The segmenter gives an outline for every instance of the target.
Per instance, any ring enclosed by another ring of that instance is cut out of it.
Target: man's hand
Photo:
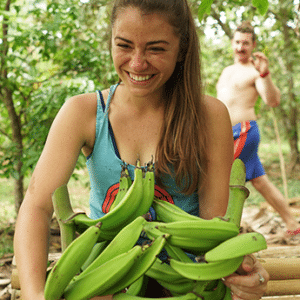
[[[267,287],[267,283],[269,279],[269,275],[267,272],[257,260],[253,255],[246,255],[244,260],[237,272],[231,275],[224,278],[224,284],[230,288],[232,292],[232,300],[256,300],[260,299],[266,291]]]
[[[253,64],[256,69],[261,75],[266,74],[269,72],[269,61],[267,57],[266,57],[264,53],[260,52],[255,52],[254,54],[253,52],[253,57],[249,59]]]

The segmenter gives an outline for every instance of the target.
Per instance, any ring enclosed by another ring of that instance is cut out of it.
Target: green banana
[[[114,201],[110,207],[109,211],[111,211],[120,203],[127,192],[132,183],[131,179],[128,172],[128,169],[126,173],[127,166],[126,168],[126,164],[123,164],[119,181],[119,189]],[[129,179],[130,177],[130,181]]]
[[[226,290],[225,295],[223,299],[224,300],[232,300],[232,296],[231,289],[230,288],[226,286]]]
[[[82,265],[86,260],[90,254],[98,238],[100,231],[101,222],[98,225],[92,226],[82,234],[73,241],[66,249],[62,254],[60,258],[51,270],[47,278],[45,286],[45,290],[44,294],[46,300],[55,300],[60,299],[66,287],[74,276],[79,272]]]
[[[63,295],[66,300],[80,300],[89,299],[95,296],[105,294],[108,289],[124,277],[126,276],[126,274],[135,262],[142,253],[142,247],[137,245],[131,249],[127,252],[121,254],[115,257],[104,264],[88,273],[84,276],[69,285],[66,289]]]
[[[159,254],[163,248],[168,237],[168,235],[166,234],[160,236],[156,239],[149,245],[144,245],[145,249],[142,255],[136,260],[134,264],[126,275],[126,276],[121,279],[118,283],[108,290],[106,294],[114,294],[119,292],[128,287],[146,273],[147,271],[152,265]]]
[[[153,202],[155,190],[155,179],[153,162],[152,161],[147,164],[147,170],[143,179],[143,198],[139,206],[136,211],[133,215],[133,217],[141,216],[147,213]]]
[[[180,248],[172,245],[167,242],[169,241],[167,241],[164,248],[165,248],[167,252],[169,257],[180,261],[189,263],[193,261],[191,259],[187,254],[187,253]]]
[[[126,294],[135,296],[139,296],[142,291],[143,293],[143,291],[145,287],[145,275],[143,275],[139,278],[129,286],[126,292]]]
[[[223,300],[226,292],[226,287],[222,280],[220,278],[217,282],[217,285],[213,290],[209,291],[204,291],[200,294],[203,298],[201,299],[206,300]]]
[[[108,241],[104,241],[102,242],[96,243],[93,248],[89,256],[82,266],[81,267],[81,271],[84,271],[103,251],[107,246],[108,245]]]
[[[230,222],[225,221],[218,217],[208,220],[197,218],[200,220],[192,220],[168,223],[157,223],[156,228],[162,232],[167,233],[173,236],[187,237],[193,239],[208,239],[213,240],[224,241],[239,234],[239,228],[234,224]]]
[[[241,264],[243,260],[243,256],[236,258],[225,260],[214,262],[204,263],[206,262],[200,263],[186,263],[178,261],[174,259],[170,259],[170,264],[172,268],[184,277],[195,280],[199,280],[203,281],[220,279],[231,274],[235,272]]]
[[[171,234],[168,240],[168,243],[174,246],[176,246],[194,254],[199,255],[214,248],[215,247],[221,243],[217,240],[205,239],[193,239],[188,237],[184,237],[172,235]]]
[[[218,246],[207,252],[204,257],[207,262],[213,262],[230,259],[238,257],[247,255],[267,248],[267,244],[265,239],[263,235],[257,232],[251,232],[247,233],[241,234],[228,240],[223,242]]]
[[[146,234],[146,236],[150,239],[154,240],[155,239],[159,236],[163,235],[164,234],[155,227],[155,225],[159,222],[148,222],[144,224],[144,228],[143,229]]]
[[[108,229],[109,230],[116,228],[121,229],[123,228],[125,224],[128,224],[131,216],[140,205],[140,204],[143,199],[143,186],[142,169],[137,165],[134,171],[135,175],[134,181],[128,190],[125,196],[123,197],[121,202],[110,212],[109,212],[101,218],[99,219],[102,223],[102,230]]]
[[[162,298],[151,298],[128,295],[127,293],[118,293],[120,294],[113,295],[113,300],[157,300]],[[187,293],[189,294],[172,297],[167,297],[163,299],[167,300],[195,300],[200,299],[193,293]]]
[[[168,244],[178,247],[193,253],[193,254],[200,255],[206,252],[207,251],[212,249],[221,243],[221,241],[205,238],[207,239],[195,239],[187,237],[172,235],[168,238]],[[144,230],[149,238],[153,239],[163,234],[165,234],[158,229],[157,229],[159,222],[149,222],[144,226]]]
[[[168,290],[173,294],[171,295],[183,295],[188,293],[189,292],[193,291],[193,290],[195,286],[195,282],[196,281],[185,278],[181,280],[174,282],[173,283],[168,281],[158,280],[157,281],[160,285]]]
[[[213,281],[213,288],[209,290],[208,291],[208,286],[209,286],[211,282],[209,281],[194,281],[190,280],[190,283],[186,282],[170,284],[166,284],[163,282],[159,282],[161,285],[168,289],[173,293],[178,295],[185,294],[191,292],[198,296],[197,300],[198,299],[207,300],[223,300],[224,297],[226,292],[226,287],[223,282],[222,280]]]
[[[96,221],[99,222],[100,218],[96,220],[91,218],[84,213],[78,213],[71,217],[73,218],[67,221],[69,222],[72,221],[75,225],[76,231],[80,233],[82,233],[90,227],[95,225]],[[118,230],[117,229],[111,230],[104,230],[104,231],[101,229],[98,240],[98,242],[111,240],[115,237],[118,232]]]
[[[143,225],[146,221],[141,215],[133,221],[122,229],[108,245],[102,252],[81,274],[74,278],[74,280],[78,280],[82,277],[87,273],[91,271],[100,266],[114,257],[130,250],[136,243],[143,229]]]
[[[186,278],[177,272],[169,265],[158,258],[157,257],[155,261],[153,264],[145,274],[146,275],[158,281],[175,282],[179,281]]]
[[[198,220],[199,218],[188,213],[183,210],[174,204],[168,202],[157,198],[154,198],[153,203],[153,207],[156,212],[158,219],[166,223],[173,222],[191,220]]]
[[[84,230],[89,227],[100,222],[102,223],[101,230],[100,238],[109,240],[112,240],[114,237],[120,230],[134,219],[134,213],[139,207],[143,200],[143,181],[142,170],[139,166],[139,160],[136,167],[134,171],[135,179],[120,203],[112,210],[99,219],[94,220],[90,218],[84,214],[78,214],[73,217],[74,222],[77,230]]]

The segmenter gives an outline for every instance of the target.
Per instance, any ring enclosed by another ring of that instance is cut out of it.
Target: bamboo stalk
[[[259,260],[265,269],[266,269],[270,276],[270,280],[281,280],[300,279],[300,258],[267,258],[263,259],[259,259]]]
[[[300,279],[295,279],[291,280],[271,280],[268,282],[267,289],[265,296],[274,296],[281,295],[279,296],[286,295],[296,295],[300,294]]]
[[[288,295],[284,295],[282,296],[265,296],[260,299],[265,300],[296,300],[296,299],[300,300],[300,295],[294,295],[290,296]]]

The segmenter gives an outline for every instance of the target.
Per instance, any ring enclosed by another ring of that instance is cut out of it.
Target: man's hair
[[[252,35],[252,39],[254,43],[256,40],[256,35],[254,31],[254,27],[251,25],[251,21],[244,21],[236,28],[235,32],[247,33],[251,33]]]

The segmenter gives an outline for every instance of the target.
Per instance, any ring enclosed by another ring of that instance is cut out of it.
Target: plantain
[[[198,220],[199,218],[188,213],[183,210],[174,204],[172,204],[166,201],[156,198],[154,198],[153,204],[153,208],[155,209],[158,219],[166,223],[171,222],[183,221],[190,220]]]
[[[214,280],[222,278],[231,274],[235,272],[241,264],[243,260],[243,256],[236,258],[225,260],[213,262],[191,263],[186,263],[178,261],[174,259],[170,259],[170,264],[173,269],[183,276],[190,279],[203,281]]]
[[[225,241],[218,246],[207,252],[204,257],[207,262],[214,262],[224,260],[232,259],[237,257],[244,256],[249,254],[254,253],[267,248],[267,244],[265,239],[263,235],[257,232],[252,232],[248,233],[244,233],[232,238]]]
[[[79,279],[85,275],[85,274],[90,272],[116,256],[128,251],[135,245],[143,228],[143,224],[147,221],[142,217],[140,216],[133,221],[122,229],[115,237],[99,255],[83,272],[74,279],[74,281]]]
[[[77,280],[71,283],[66,289],[63,295],[66,300],[80,300],[89,299],[95,296],[106,294],[106,291],[120,280],[125,277],[127,273],[134,263],[142,253],[142,247],[137,245],[131,249],[127,252],[121,254],[108,261],[104,264],[88,273],[84,276]]]
[[[90,254],[98,238],[100,231],[101,222],[99,224],[92,226],[82,234],[73,241],[66,249],[62,254],[62,255],[51,270],[48,276],[46,281],[44,294],[46,300],[56,300],[60,299],[66,287],[74,276],[79,272],[81,267],[86,260]]]
[[[107,294],[114,294],[119,292],[128,287],[146,273],[147,271],[152,265],[163,248],[168,237],[167,233],[166,235],[162,235],[157,238],[149,245],[144,246],[145,249],[142,255],[136,260],[134,264],[126,275],[126,277],[124,277],[116,284],[107,291]]]

